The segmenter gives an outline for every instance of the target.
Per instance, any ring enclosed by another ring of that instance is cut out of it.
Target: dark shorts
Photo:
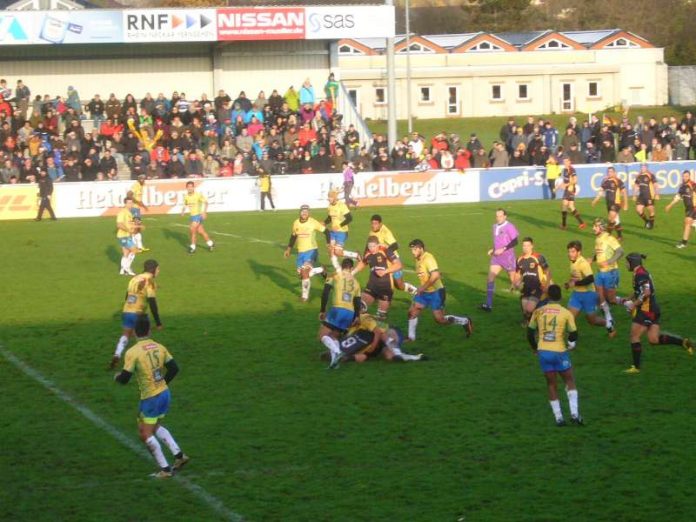
[[[573,193],[569,193],[568,191],[564,191],[563,198],[561,199],[568,201],[574,202],[575,200],[575,194]]]
[[[636,200],[636,204],[638,205],[647,206],[654,206],[654,200],[648,196],[646,195],[639,195]]]
[[[389,285],[371,284],[369,282],[363,291],[377,300],[384,301],[391,301],[393,297],[393,290],[390,283]]]
[[[696,208],[692,208],[690,209],[686,209],[685,213],[685,217],[691,219],[696,220]]]
[[[647,312],[640,310],[638,310],[633,317],[632,322],[639,324],[646,327],[649,327],[653,325],[660,325],[660,311],[656,310],[651,312]]]
[[[613,211],[617,213],[619,213],[621,210],[621,206],[617,204],[615,204],[607,203],[607,211],[609,212]]]
[[[539,287],[524,287],[523,285],[520,298],[523,299],[534,299],[538,300],[541,299],[542,293],[542,289]]]

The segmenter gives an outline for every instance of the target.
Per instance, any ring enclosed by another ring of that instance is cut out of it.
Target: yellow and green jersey
[[[350,311],[354,311],[354,306],[353,301],[355,297],[359,297],[361,293],[361,287],[357,280],[348,272],[341,271],[334,274],[327,279],[327,284],[333,285],[333,300],[332,307],[337,308],[342,308]]]
[[[148,271],[135,276],[129,281],[126,298],[123,308],[123,313],[130,313],[145,314],[147,310],[148,304],[147,298],[156,297],[156,285],[154,275]]]
[[[152,397],[168,389],[167,385],[164,378],[165,374],[165,364],[172,360],[172,356],[164,346],[150,339],[142,339],[126,351],[124,365],[123,369],[135,375],[139,386],[141,400]]]
[[[299,218],[294,221],[292,227],[292,235],[296,236],[296,244],[297,252],[300,253],[316,249],[317,247],[316,232],[324,232],[326,227],[321,223],[310,216],[306,221],[302,222]]]
[[[438,264],[434,256],[428,252],[423,252],[420,258],[416,260],[416,269],[417,275],[422,286],[429,281],[432,273],[439,272]],[[444,287],[441,277],[439,279],[425,289],[425,292],[434,292]]]
[[[593,274],[593,272],[590,263],[583,256],[579,256],[575,261],[570,263],[571,278],[575,280],[581,280]],[[574,285],[574,291],[579,292],[586,292],[595,291],[595,286],[593,282],[587,285]]]
[[[328,206],[328,214],[330,218],[330,230],[336,232],[346,232],[350,229],[347,225],[343,226],[340,225],[345,219],[346,214],[351,213],[345,202],[340,200],[335,203]]]
[[[207,198],[203,194],[196,192],[192,194],[185,193],[187,194],[184,197],[184,204],[189,208],[191,216],[197,216],[203,213],[204,210],[207,203]]]
[[[134,220],[131,212],[128,208],[124,208],[119,211],[116,219],[117,223],[117,238],[126,238],[131,236],[134,224]],[[125,225],[127,230],[123,230],[119,225]]]
[[[607,272],[618,268],[618,263],[611,263],[605,267],[598,264],[605,262],[614,256],[616,251],[622,246],[617,239],[605,231],[598,235],[595,241],[595,250],[596,262],[597,262],[601,272]]]
[[[577,329],[574,318],[571,312],[558,303],[552,302],[535,310],[529,323],[529,328],[538,330],[538,350],[542,350],[558,352],[566,352],[566,348],[565,335],[566,331],[571,332],[577,331]]]

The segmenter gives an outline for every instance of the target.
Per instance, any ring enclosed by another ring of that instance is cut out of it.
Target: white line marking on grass
[[[85,406],[81,404],[36,370],[17,357],[11,352],[0,346],[0,355],[19,370],[51,392],[62,401],[70,406],[95,425],[107,433],[113,438],[142,458],[152,461],[150,453],[140,444],[110,424]],[[218,514],[228,520],[236,522],[240,522],[244,520],[242,516],[226,507],[218,498],[209,493],[205,489],[179,474],[172,479],[195,496]]]
[[[229,237],[253,243],[260,243],[267,244],[275,246],[283,246],[283,243],[275,241],[271,241],[257,238],[243,236],[231,233],[210,230],[209,233],[222,236]],[[186,225],[180,224],[174,224],[174,226],[186,228],[190,228]]]

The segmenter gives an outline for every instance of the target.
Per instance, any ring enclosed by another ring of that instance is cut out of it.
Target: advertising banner
[[[216,9],[144,9],[142,10],[127,10],[122,12],[123,26],[123,37],[125,42],[176,42],[217,41]]]
[[[88,11],[51,11],[17,12],[4,11],[0,16],[0,45],[37,44],[77,44],[100,43],[123,43],[122,11],[96,10]]]
[[[395,15],[393,6],[369,6],[348,5],[344,6],[307,6],[305,10],[306,24],[305,39],[331,39],[352,38],[391,37],[395,36]]]
[[[0,220],[21,219],[32,219],[37,216],[38,208],[38,189],[37,185],[0,185]]]
[[[513,167],[509,168],[480,170],[480,201],[501,201],[550,198],[550,193],[545,178],[545,167]],[[681,181],[681,171],[690,170],[693,174],[696,167],[696,161],[669,162],[647,163],[649,170],[656,176],[658,192],[662,194],[675,194]],[[604,177],[610,164],[575,165],[578,178],[578,190],[577,197],[594,197]],[[619,176],[626,184],[630,195],[633,183],[640,169],[641,163],[630,163],[628,164],[613,164]]]
[[[217,10],[217,36],[219,41],[244,40],[284,40],[297,39],[301,40],[305,38],[305,9],[301,7],[251,7],[247,8],[226,8]]]
[[[0,45],[21,45],[33,43],[34,27],[34,17],[33,13],[6,11],[0,12]]]

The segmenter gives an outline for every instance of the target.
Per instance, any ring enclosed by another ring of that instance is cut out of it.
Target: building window
[[[429,87],[425,87],[421,86],[419,89],[419,101],[423,103],[428,103],[432,101],[431,96],[431,88]]]
[[[569,45],[555,39],[552,39],[548,41],[537,47],[537,50],[550,50],[569,49],[570,47]]]
[[[588,83],[588,97],[593,98],[599,98],[600,96],[600,89],[599,82],[597,81],[591,81],[589,82]]]
[[[469,51],[479,52],[500,51],[503,49],[499,46],[485,40],[472,47]]]
[[[363,52],[351,46],[347,45],[341,45],[338,50],[339,55],[361,55],[364,53]]]
[[[517,99],[520,100],[528,100],[529,98],[529,88],[528,84],[518,84],[518,93]]]
[[[377,87],[375,90],[375,103],[378,104],[385,104],[386,102],[386,89],[383,87]]]
[[[347,91],[348,95],[351,100],[353,105],[357,108],[358,106],[358,93],[357,89],[353,88],[348,88]]]
[[[491,85],[491,100],[494,101],[501,101],[503,100],[502,89],[502,85],[498,84],[493,84],[495,85]]]
[[[411,53],[419,54],[427,53],[431,53],[435,52],[431,49],[417,42],[412,42],[408,47],[408,51]],[[405,46],[397,52],[402,54],[407,52],[407,47]]]
[[[618,38],[604,47],[611,48],[635,48],[639,47],[637,44],[631,41],[624,38]]]

